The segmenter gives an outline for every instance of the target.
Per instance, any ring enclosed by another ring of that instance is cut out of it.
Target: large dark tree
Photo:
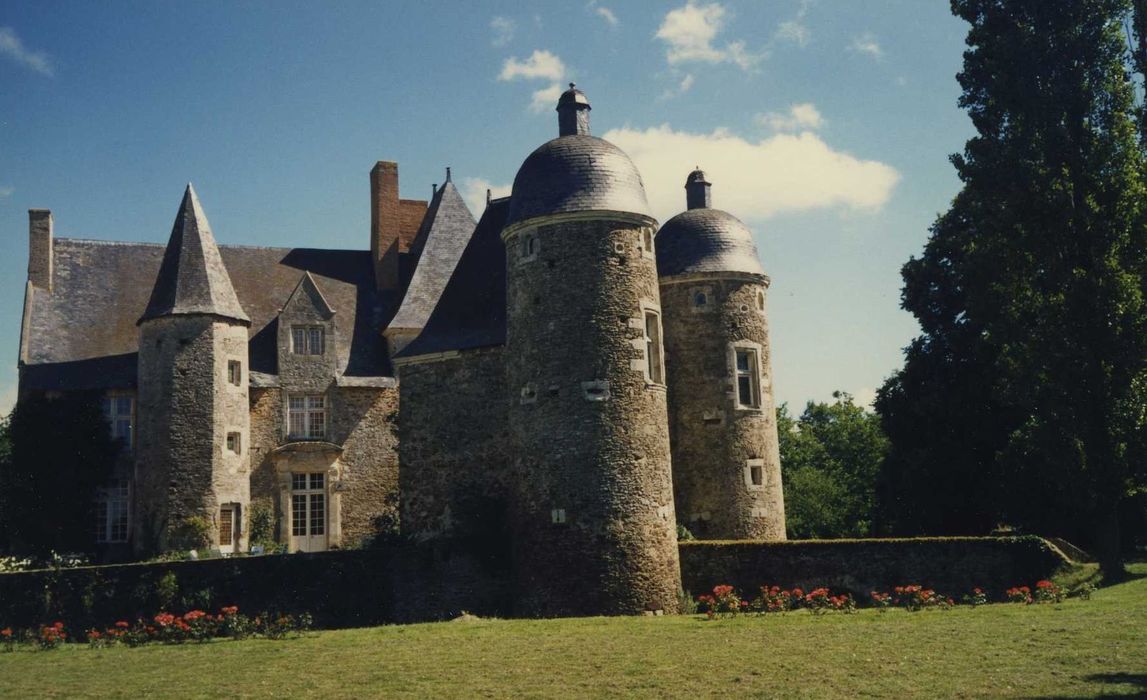
[[[998,518],[1044,532],[1072,536],[1093,546],[1107,571],[1122,571],[1118,511],[1144,458],[1142,437],[1147,419],[1147,228],[1144,224],[1144,161],[1139,145],[1123,25],[1130,8],[1128,0],[952,0],[952,11],[971,25],[959,81],[976,134],[952,160],[964,185],[949,211],[938,219],[922,257],[904,266],[903,306],[919,319],[923,333],[908,349],[905,367],[882,388],[877,404],[894,447],[881,479],[885,512],[899,529],[919,527],[927,531],[979,530]]]
[[[4,518],[11,550],[20,554],[45,555],[50,552],[90,552],[94,546],[94,499],[98,488],[106,483],[120,447],[110,436],[109,426],[102,413],[98,395],[79,394],[60,398],[30,398],[20,402],[12,414],[9,426],[11,452],[0,463],[0,481],[5,487]]]

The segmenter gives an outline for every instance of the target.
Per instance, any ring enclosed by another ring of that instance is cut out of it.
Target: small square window
[[[564,509],[553,509],[551,512],[552,523],[557,524],[566,524],[566,513]]]
[[[230,360],[228,363],[228,382],[235,386],[240,386],[242,379],[242,362],[235,360]]]
[[[226,444],[228,451],[236,454],[240,454],[242,450],[241,435],[239,432],[229,432],[226,437]]]
[[[760,465],[752,465],[750,468],[750,481],[752,485],[757,486],[763,485],[763,467]]]
[[[694,306],[699,307],[703,307],[707,306],[708,302],[708,295],[704,292],[700,291],[693,294],[693,300]]]

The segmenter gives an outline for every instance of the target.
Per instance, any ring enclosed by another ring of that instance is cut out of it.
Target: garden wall
[[[680,546],[683,587],[694,595],[707,592],[720,583],[733,585],[747,595],[756,593],[762,584],[809,589],[825,585],[835,591],[850,591],[857,600],[865,601],[872,590],[888,590],[897,585],[918,584],[958,598],[978,586],[995,598],[1011,586],[1030,585],[1072,564],[1062,553],[1040,537],[974,537],[764,542],[683,542]]]
[[[108,625],[118,620],[132,620],[164,610],[179,613],[198,608],[213,612],[226,605],[238,605],[243,612],[311,613],[317,627],[330,628],[447,619],[466,611],[482,616],[506,616],[513,608],[507,553],[472,541],[450,540],[418,544],[399,544],[379,549],[142,564],[132,564],[0,574],[0,626],[26,627],[62,619],[73,629]],[[866,600],[869,591],[915,582],[949,595],[960,595],[978,586],[997,595],[1006,588],[1047,578],[1070,562],[1056,549],[1037,536],[1010,538],[941,538],[783,542],[687,542],[679,545],[684,587],[694,595],[709,591],[716,584],[731,584],[750,594],[763,584],[804,587],[829,586],[835,591],[851,591],[858,600]]]

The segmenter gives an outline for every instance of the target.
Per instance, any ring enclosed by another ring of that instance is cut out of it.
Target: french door
[[[291,551],[315,552],[327,550],[327,514],[326,475],[320,471],[312,473],[293,473],[291,477]]]

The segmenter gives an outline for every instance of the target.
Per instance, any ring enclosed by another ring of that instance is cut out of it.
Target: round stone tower
[[[139,320],[138,421],[135,478],[136,514],[134,547],[140,554],[205,545],[226,552],[242,551],[247,546],[245,520],[249,497],[249,471],[248,328],[251,322],[238,301],[205,215],[193,188],[188,184],[146,310]]]
[[[775,409],[772,391],[766,296],[770,281],[763,271],[749,228],[731,214],[711,207],[711,185],[699,168],[690,174],[685,184],[688,210],[667,221],[656,236],[657,258],[664,315],[674,485],[679,518],[695,536],[705,539],[785,539],[785,521]]]
[[[525,160],[515,178],[504,238],[507,261],[507,376],[511,394],[510,425],[515,457],[514,530],[519,613],[529,615],[631,614],[652,610],[675,611],[680,582],[670,460],[660,308],[653,242],[657,222],[650,214],[641,178],[631,160],[617,147],[589,134],[589,101],[573,84],[558,100],[559,137],[542,145]]]

